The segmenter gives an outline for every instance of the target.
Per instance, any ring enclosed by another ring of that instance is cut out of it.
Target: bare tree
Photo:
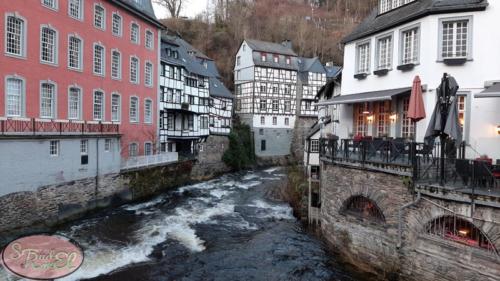
[[[172,18],[179,18],[181,12],[185,5],[189,0],[154,0],[154,2],[166,8]]]

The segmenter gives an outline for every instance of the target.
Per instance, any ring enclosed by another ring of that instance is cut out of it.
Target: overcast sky
[[[191,18],[195,17],[197,15],[206,10],[207,6],[207,4],[209,0],[188,0],[185,7],[183,8],[181,12],[181,16],[185,16]],[[168,13],[165,8],[162,7],[156,4],[154,4],[155,12],[156,16],[160,19],[168,17]]]

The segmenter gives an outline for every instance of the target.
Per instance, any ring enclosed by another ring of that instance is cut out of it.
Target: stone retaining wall
[[[426,227],[427,223],[438,217],[452,213],[465,216],[470,215],[471,205],[425,197],[414,206],[404,211],[403,224],[402,247],[398,249],[398,215],[400,207],[414,201],[415,197],[407,185],[407,179],[400,176],[346,167],[322,164],[321,188],[322,195],[321,224],[322,232],[330,246],[346,260],[362,270],[376,274],[383,280],[431,281],[438,280],[500,280],[500,257],[487,251],[463,245],[427,234]],[[476,207],[473,223],[489,237],[498,249],[500,249],[500,209],[486,207]],[[385,218],[385,222],[368,221],[342,211],[348,198],[359,195],[368,198],[378,206]]]

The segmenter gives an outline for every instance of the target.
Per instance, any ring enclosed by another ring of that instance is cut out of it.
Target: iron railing
[[[61,135],[84,134],[119,134],[119,124],[88,121],[56,120],[49,120],[30,118],[32,119],[24,118],[0,118],[0,135],[8,136],[9,135],[41,135],[56,134]]]
[[[130,157],[127,159],[122,160],[121,165],[121,170],[127,170],[147,167],[151,166],[155,166],[165,164],[173,163],[178,161],[179,157],[177,152],[169,152],[165,153],[153,155]]]

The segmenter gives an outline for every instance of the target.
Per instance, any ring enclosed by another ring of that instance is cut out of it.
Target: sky
[[[185,16],[191,18],[193,18],[197,15],[206,10],[207,4],[209,0],[188,0],[181,12],[181,16]],[[168,17],[168,13],[165,8],[162,7],[156,4],[153,4],[155,11],[156,16],[160,19]]]

